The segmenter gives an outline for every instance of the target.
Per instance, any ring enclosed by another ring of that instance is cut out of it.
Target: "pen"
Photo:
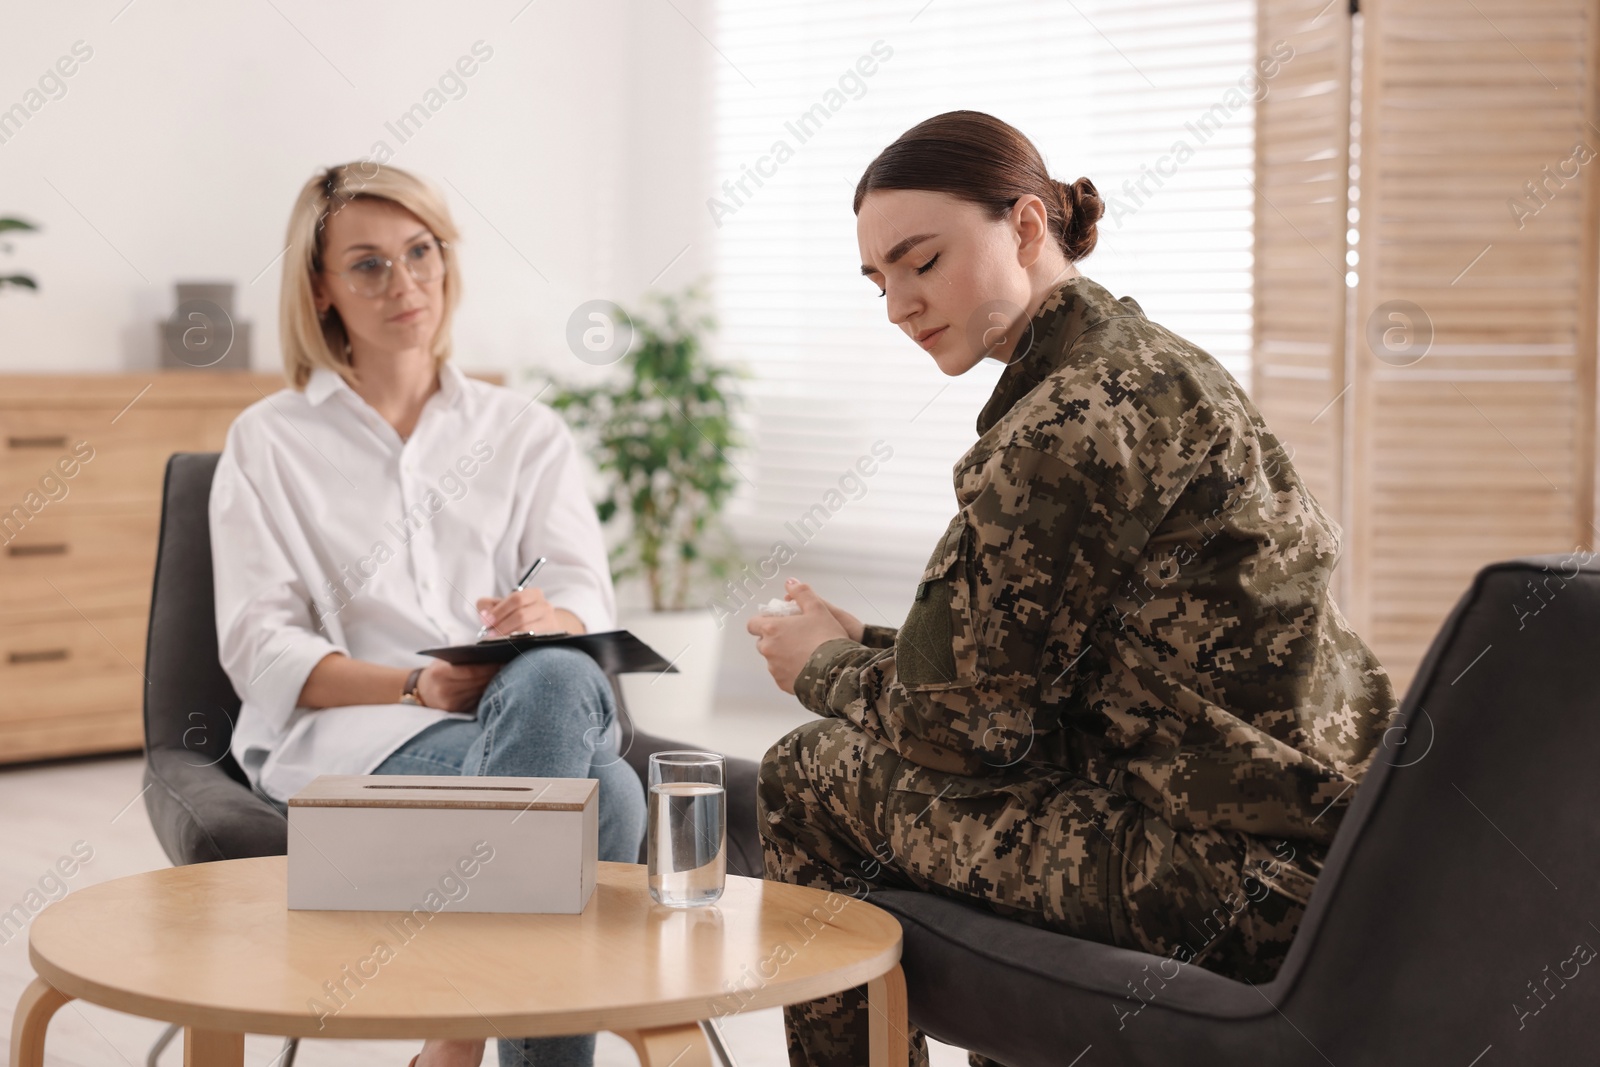
[[[522,591],[533,576],[547,561],[547,557],[540,556],[534,561],[515,586],[511,592]]]
[[[513,588],[512,593],[522,591],[540,568],[547,562],[547,557],[541,556],[534,561]],[[486,625],[479,628],[477,640],[483,640],[491,627]]]

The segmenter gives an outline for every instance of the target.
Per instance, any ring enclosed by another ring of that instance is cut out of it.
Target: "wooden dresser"
[[[141,747],[144,650],[165,462],[174,451],[220,451],[230,422],[247,406],[284,386],[278,375],[173,371],[143,374],[0,375],[0,763]]]

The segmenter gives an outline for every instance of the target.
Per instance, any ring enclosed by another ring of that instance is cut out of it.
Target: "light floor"
[[[18,901],[78,840],[90,844],[94,856],[68,883],[72,890],[114,878],[170,865],[151,830],[141,796],[142,759],[136,755],[62,761],[0,770],[0,910]],[[164,1024],[74,1001],[58,1011],[47,1032],[46,1067],[143,1067],[148,1050]],[[699,724],[640,722],[641,727],[664,736],[757,759],[774,740],[810,716],[796,704],[776,702],[751,710],[722,709]],[[404,1067],[421,1044],[414,1041],[333,1041],[308,1039],[301,1043],[295,1067]],[[782,1067],[786,1062],[780,1011],[772,1009],[729,1018],[723,1028],[740,1067]],[[0,1046],[0,1062],[9,1063],[10,1022],[18,997],[34,976],[23,936],[0,945],[0,1021],[7,1039]],[[269,1067],[282,1051],[282,1038],[247,1035],[244,1054],[248,1067]],[[615,1035],[601,1034],[595,1064],[620,1067],[637,1063],[631,1049]],[[956,1067],[967,1062],[964,1052],[930,1042],[933,1067]],[[180,1039],[168,1046],[161,1061],[168,1067],[180,1067],[183,1057]],[[492,1041],[483,1062],[491,1067],[499,1061]]]

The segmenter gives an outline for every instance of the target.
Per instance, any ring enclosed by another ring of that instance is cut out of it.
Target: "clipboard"
[[[573,647],[589,655],[608,673],[679,673],[677,668],[629,631],[620,629],[593,633],[575,634],[567,633],[543,634],[523,633],[488,639],[474,643],[421,650],[420,654],[442,659],[453,664],[506,663],[528,650],[549,645]]]

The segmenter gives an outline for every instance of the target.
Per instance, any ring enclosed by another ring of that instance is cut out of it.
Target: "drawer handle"
[[[31,651],[13,651],[8,654],[8,663],[15,665],[66,660],[69,655],[69,650],[65,648]]]
[[[14,436],[8,436],[8,447],[15,449],[20,448],[65,448],[67,440],[66,435]]]
[[[10,545],[7,549],[8,555],[15,557],[26,557],[56,555],[65,555],[69,549],[66,543],[45,543],[47,544],[23,545]]]

